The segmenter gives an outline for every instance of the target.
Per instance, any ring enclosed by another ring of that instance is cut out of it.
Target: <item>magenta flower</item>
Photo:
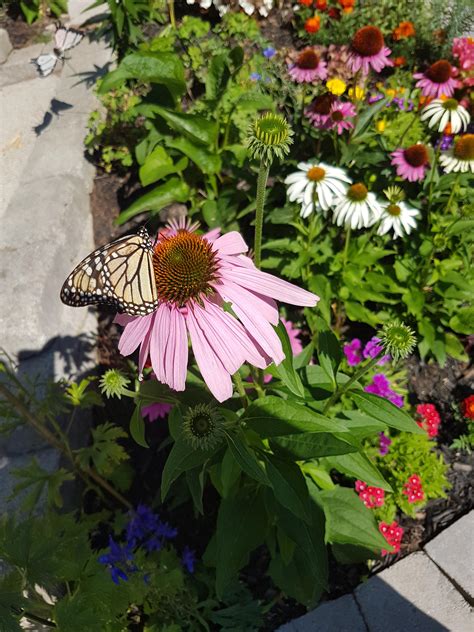
[[[148,417],[148,422],[153,422],[160,418],[165,418],[172,409],[172,404],[159,402],[157,402],[144,406],[141,410],[142,417]]]
[[[403,397],[398,394],[391,389],[389,380],[387,378],[384,374],[375,374],[372,379],[372,383],[366,386],[364,390],[369,393],[372,393],[385,398],[392,402],[396,407],[402,408],[404,404]]]
[[[343,351],[346,357],[349,366],[355,366],[359,364],[362,360],[361,346],[362,346],[361,340],[355,337],[351,342],[343,346]]]
[[[383,431],[379,433],[379,453],[381,456],[385,456],[388,454],[389,450],[389,446],[391,445],[392,441]]]
[[[375,336],[367,342],[362,352],[364,359],[373,358],[382,352],[383,348],[380,343],[380,339]],[[377,363],[379,365],[385,364],[391,360],[391,356],[388,354],[381,357]]]
[[[458,58],[460,68],[465,71],[469,71],[474,68],[474,38],[470,37],[453,38],[452,53],[453,57]]]
[[[244,255],[248,248],[241,235],[234,231],[221,236],[199,235],[194,231],[198,228],[182,219],[169,222],[168,228],[158,233],[153,255],[153,263],[159,306],[155,312],[144,317],[119,314],[115,320],[125,327],[119,342],[119,351],[124,355],[130,355],[139,347],[139,367],[140,373],[149,357],[157,379],[178,391],[185,390],[188,356],[188,333],[197,364],[206,383],[217,400],[221,402],[231,397],[233,392],[231,376],[246,362],[264,370],[272,361],[279,365],[284,358],[282,346],[273,326],[278,325],[279,315],[275,298],[299,306],[315,306],[319,298],[314,294],[256,268],[251,259]],[[225,307],[226,303],[231,306],[233,315]]]
[[[306,109],[304,113],[314,126],[320,129],[325,129],[327,124],[331,108],[337,101],[336,97],[330,93],[327,92],[314,98],[312,102]]]
[[[313,48],[305,48],[298,56],[295,62],[290,64],[288,68],[288,72],[293,80],[299,83],[311,83],[316,80],[325,80],[327,77],[327,67],[326,62],[322,60]]]
[[[335,129],[338,135],[342,134],[344,130],[348,130],[354,128],[354,124],[351,119],[356,115],[356,108],[352,103],[348,102],[337,101],[332,106],[329,114],[325,122],[325,127],[328,129]]]
[[[447,97],[451,97],[455,89],[458,85],[458,81],[452,77],[453,69],[449,61],[445,60],[438,60],[422,73],[415,73],[413,77],[418,80],[415,86],[422,90],[423,96],[439,98],[443,95]]]
[[[374,26],[365,26],[358,30],[352,40],[350,50],[350,56],[348,62],[349,67],[354,74],[360,71],[366,76],[371,68],[376,72],[380,72],[385,66],[393,66],[393,62],[389,57],[391,50],[385,46],[384,38],[380,29]]]
[[[419,143],[405,149],[399,148],[391,154],[392,157],[391,164],[396,167],[397,175],[402,178],[411,182],[419,181],[424,179],[426,171],[429,165],[429,157],[426,145]]]
[[[301,340],[300,341],[301,330],[294,326],[292,322],[284,318],[280,318],[285,328],[289,338],[292,351],[293,355],[297,355],[303,351],[303,346]]]

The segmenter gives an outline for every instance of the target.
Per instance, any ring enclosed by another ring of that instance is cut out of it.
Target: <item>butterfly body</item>
[[[49,75],[53,72],[58,61],[63,61],[65,58],[65,52],[70,49],[78,45],[84,36],[83,32],[73,29],[69,29],[59,25],[57,27],[54,39],[54,45],[53,52],[40,55],[39,57],[32,60],[32,62],[36,65],[41,76],[45,77]]]
[[[77,307],[94,304],[107,304],[122,312],[135,316],[144,316],[153,312],[159,306],[152,262],[153,252],[153,244],[146,230],[142,228],[136,235],[128,235],[97,249],[76,266],[64,283],[61,292],[61,299],[65,304]]]

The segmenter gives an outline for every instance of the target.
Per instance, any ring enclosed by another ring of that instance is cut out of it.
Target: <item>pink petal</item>
[[[201,330],[191,309],[189,309],[186,318],[187,326],[190,334],[192,347],[194,352],[195,358],[201,373],[208,387],[216,399],[220,402],[222,402],[231,397],[233,392],[232,381],[229,373],[227,372],[209,344],[204,334]]]
[[[223,235],[216,240],[213,245],[215,250],[216,250],[223,255],[237,255],[248,251],[248,247],[241,235],[236,230]]]
[[[156,312],[155,321],[152,331],[150,341],[150,355],[152,366],[158,380],[164,383],[167,383],[165,375],[164,362],[166,346],[167,334],[169,330],[169,308],[163,304],[158,307]]]
[[[153,314],[153,319],[151,320],[150,327],[144,339],[141,344],[139,352],[139,360],[138,364],[139,374],[139,380],[141,378],[143,371],[145,365],[148,360],[150,352],[150,344],[151,334],[154,324],[154,318],[155,314]]]
[[[118,347],[121,354],[125,356],[129,355],[134,352],[144,339],[151,325],[153,314],[141,317],[141,316],[134,317],[125,327],[119,342]]]
[[[276,326],[279,320],[279,313],[276,304],[273,300],[254,293],[232,282],[228,282],[224,274],[218,286],[217,283],[214,287],[224,300],[231,302],[245,302],[248,306],[250,311],[257,312],[270,323]]]
[[[320,298],[314,294],[276,277],[270,274],[249,268],[244,271],[236,268],[225,271],[226,277],[231,279],[236,283],[246,288],[263,295],[268,296],[293,305],[314,307]]]
[[[136,317],[129,315],[125,313],[117,313],[113,321],[115,323],[120,325],[124,327],[129,323],[136,318]]]
[[[173,341],[169,340],[168,349],[172,343],[174,350],[172,367],[173,375],[172,379],[174,386],[171,387],[178,391],[185,390],[185,384],[187,371],[188,355],[188,342],[185,318],[178,309],[171,310],[171,318],[174,323],[174,328],[175,336]]]
[[[214,228],[208,232],[203,235],[204,238],[211,242],[213,242],[220,236],[221,230],[220,228]]]

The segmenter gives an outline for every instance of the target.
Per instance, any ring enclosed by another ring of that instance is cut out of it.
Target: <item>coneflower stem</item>
[[[270,164],[261,158],[257,182],[256,205],[255,227],[254,248],[254,262],[257,268],[260,268],[261,264],[261,254],[263,225],[263,216],[265,200],[266,186],[269,174]]]
[[[343,255],[343,269],[344,269],[346,265],[349,247],[351,234],[351,228],[350,225],[347,229],[346,234],[344,250]]]
[[[322,412],[323,416],[328,412],[332,405],[338,401],[344,393],[348,391],[353,384],[358,380],[366,373],[376,365],[380,358],[381,351],[376,355],[364,366],[359,368],[349,380],[344,384],[336,389],[336,390],[332,395],[327,401]]]
[[[246,394],[245,391],[242,379],[238,371],[233,375],[233,379],[238,393],[241,399],[243,407],[246,408],[248,407],[248,399]]]
[[[174,5],[174,0],[168,0],[168,5],[169,13],[170,23],[174,30],[176,27],[176,23]]]

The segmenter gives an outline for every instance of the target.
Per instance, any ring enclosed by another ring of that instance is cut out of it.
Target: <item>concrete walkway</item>
[[[311,612],[279,628],[280,632],[472,632],[474,628],[474,614],[472,608],[474,604],[474,509],[448,528],[426,545],[424,550],[410,555],[360,585],[353,593],[323,604]]]
[[[23,378],[57,379],[74,376],[87,370],[95,364],[94,345],[96,318],[89,310],[66,307],[58,298],[61,285],[73,266],[94,247],[89,195],[92,189],[95,169],[85,158],[83,143],[89,114],[97,105],[92,89],[98,72],[110,62],[111,53],[103,44],[84,39],[70,54],[70,60],[64,64],[58,63],[52,76],[41,78],[30,59],[52,49],[52,43],[35,45],[12,51],[0,68],[0,175],[0,297],[0,346],[18,363],[18,373]],[[57,467],[60,457],[25,426],[21,426],[8,438],[0,434],[0,514],[7,509],[6,498],[11,495],[13,481],[10,470],[26,465],[34,455],[41,466],[50,471]],[[49,119],[49,123],[38,136],[38,126]],[[63,109],[56,115],[58,101]]]

